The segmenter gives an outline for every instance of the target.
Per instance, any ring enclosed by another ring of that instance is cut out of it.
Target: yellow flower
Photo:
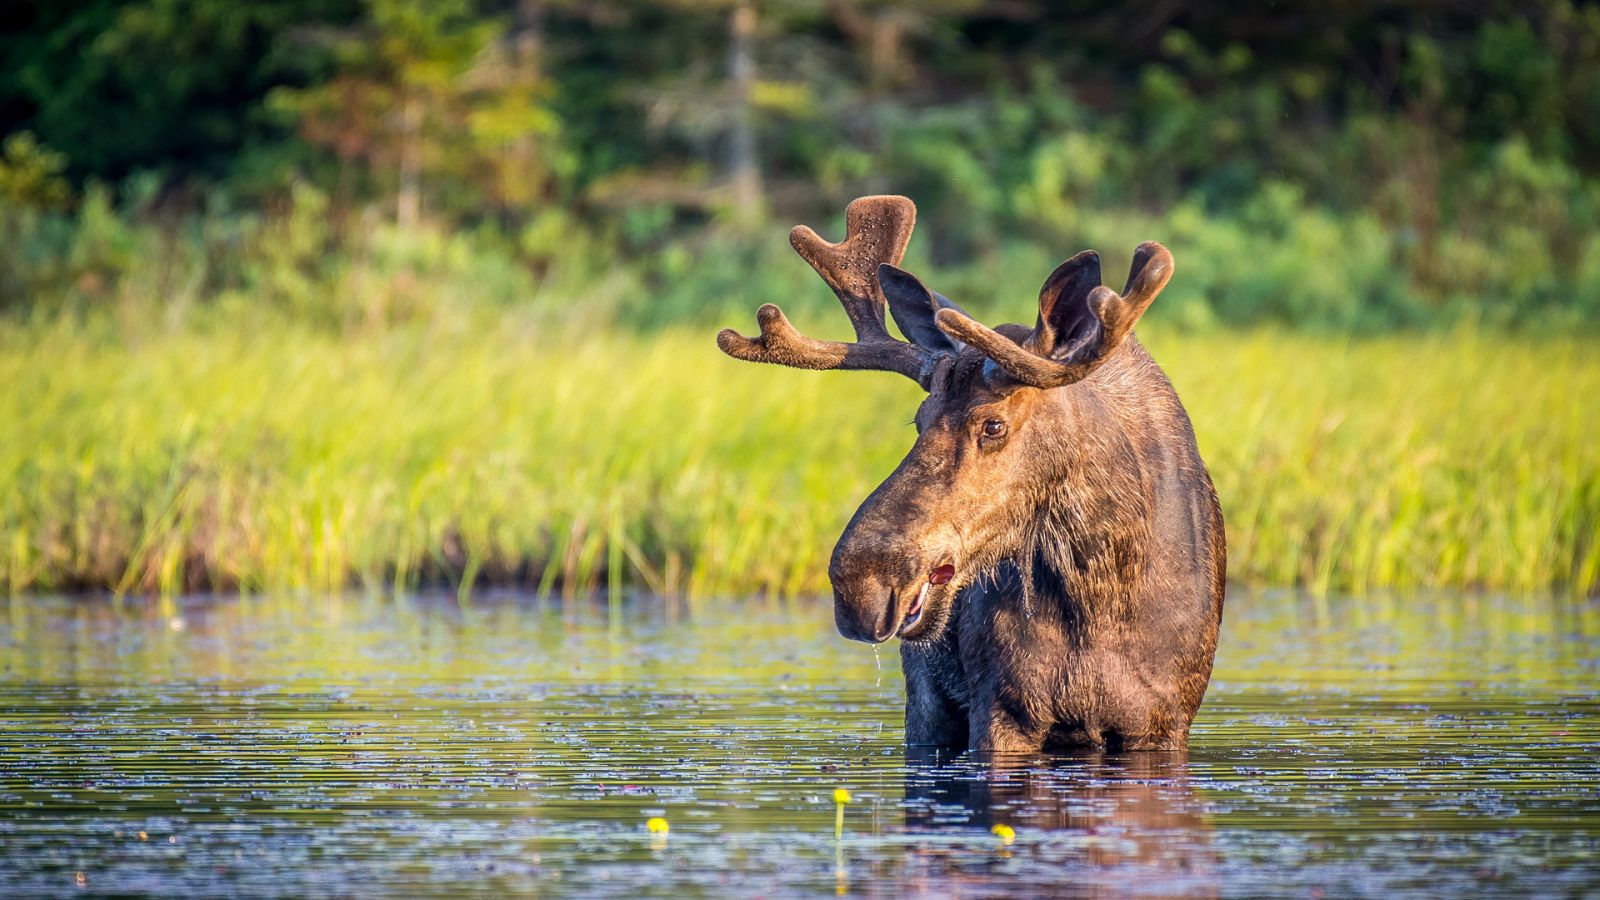
[[[994,835],[997,836],[1004,845],[1011,845],[1015,839],[1015,832],[1013,828],[1004,824],[995,824],[991,830]]]
[[[669,832],[669,824],[666,819],[659,817],[652,817],[647,820],[646,827],[649,832],[655,834],[665,834]]]
[[[834,802],[838,804],[845,804],[851,802],[852,796],[848,790],[843,788],[836,788],[833,793]]]

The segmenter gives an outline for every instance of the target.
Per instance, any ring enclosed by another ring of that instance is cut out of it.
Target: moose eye
[[[1003,420],[991,418],[985,421],[982,427],[983,436],[991,438],[996,438],[1005,434],[1007,426]]]

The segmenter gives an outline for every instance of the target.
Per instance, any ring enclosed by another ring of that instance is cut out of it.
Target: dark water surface
[[[1234,593],[1216,672],[1187,757],[1147,753],[907,766],[900,745],[898,656],[838,640],[828,607],[815,603],[541,602],[526,596],[477,596],[464,608],[444,597],[195,598],[175,603],[0,600],[0,894],[495,895],[1198,895],[1327,896],[1600,895],[1600,605],[1593,601],[1444,597],[1314,601],[1285,594]],[[842,838],[835,839],[835,788],[849,789]],[[666,837],[645,830],[656,815],[671,823]],[[990,831],[997,824],[1015,830],[1010,846]]]

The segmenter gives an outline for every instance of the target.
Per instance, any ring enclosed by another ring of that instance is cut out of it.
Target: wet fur
[[[1075,424],[1074,433],[1051,436],[1049,452],[1062,454],[1064,478],[1043,486],[1014,538],[994,541],[1015,549],[986,566],[946,604],[932,639],[902,643],[907,694],[906,739],[909,745],[1005,752],[1084,746],[1130,749],[1182,749],[1209,679],[1223,605],[1225,554],[1220,506],[1197,449],[1191,424],[1168,380],[1136,340],[1130,339],[1084,382],[1047,392],[1068,408],[1062,419]],[[967,359],[968,376],[980,371]]]

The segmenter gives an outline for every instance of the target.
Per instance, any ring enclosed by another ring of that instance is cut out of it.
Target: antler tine
[[[765,304],[757,312],[761,335],[752,339],[727,328],[716,339],[721,350],[737,359],[818,370],[837,369],[896,371],[924,385],[933,354],[889,336],[885,323],[885,301],[876,277],[880,263],[897,264],[902,258],[915,223],[915,206],[908,198],[888,195],[857,198],[846,209],[846,239],[837,243],[826,242],[811,228],[801,225],[791,230],[789,242],[835,292],[851,321],[857,337],[855,344],[816,340],[799,333],[775,304]]]
[[[1175,266],[1170,252],[1160,244],[1151,240],[1136,247],[1128,281],[1123,296],[1106,286],[1095,287],[1087,297],[1088,309],[1099,325],[1097,334],[1063,360],[1035,354],[1019,343],[953,309],[940,309],[934,319],[940,328],[957,340],[978,348],[1019,381],[1040,388],[1053,388],[1080,381],[1121,345],[1140,317],[1171,278]]]
[[[882,340],[847,343],[812,339],[795,329],[778,306],[769,303],[760,307],[756,313],[761,335],[756,338],[745,337],[732,329],[722,329],[717,338],[718,347],[732,357],[746,361],[769,363],[814,370],[871,370],[897,372],[925,385],[928,374],[926,364],[932,356],[912,345],[886,337]]]
[[[877,281],[877,268],[882,262],[897,266],[902,259],[915,225],[916,211],[914,203],[904,196],[880,195],[857,198],[846,207],[846,238],[838,243],[827,242],[808,226],[798,224],[790,231],[790,242],[798,254],[810,264],[836,294],[855,328],[858,340],[891,340],[886,328],[884,313],[886,304]]]

